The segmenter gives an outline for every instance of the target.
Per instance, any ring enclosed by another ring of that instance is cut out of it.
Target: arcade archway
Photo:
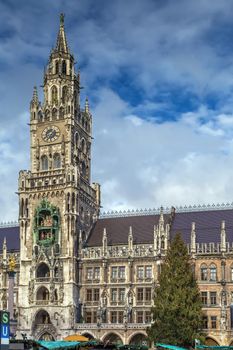
[[[139,333],[132,335],[132,336],[129,341],[129,344],[132,345],[144,345],[148,346],[149,344],[149,343],[145,334],[141,333]]]
[[[219,346],[219,343],[214,339],[210,337],[206,337],[205,341],[205,345],[212,346]]]
[[[109,344],[108,343],[120,345],[124,343],[123,342],[121,338],[118,334],[114,333],[110,333],[106,335],[105,335],[103,339],[103,341],[105,344]]]
[[[83,333],[82,332],[82,336],[83,336],[89,339],[90,340],[94,339],[94,336],[91,334],[87,332]]]

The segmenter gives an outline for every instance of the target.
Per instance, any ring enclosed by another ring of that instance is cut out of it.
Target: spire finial
[[[37,102],[38,102],[38,95],[37,88],[35,85],[33,89],[33,94],[32,101]]]
[[[64,17],[65,17],[64,13],[61,13],[60,16],[60,26],[64,26]]]
[[[68,53],[69,51],[66,38],[64,26],[64,15],[62,12],[60,15],[60,24],[59,31],[58,35],[57,40],[55,51],[63,53]]]
[[[89,113],[89,104],[88,97],[86,97],[85,104],[85,112],[88,113]]]

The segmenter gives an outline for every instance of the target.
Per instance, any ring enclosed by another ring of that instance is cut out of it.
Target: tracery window
[[[52,104],[57,104],[58,100],[58,91],[56,86],[53,86],[51,89],[51,98]]]
[[[211,264],[210,269],[210,281],[216,281],[217,279],[217,269],[215,265],[213,264]]]
[[[41,158],[41,169],[44,170],[48,170],[48,157],[45,155],[44,154]]]
[[[62,103],[65,104],[67,100],[68,94],[68,90],[67,86],[64,86],[62,89]]]
[[[55,155],[54,153],[53,162],[53,167],[56,169],[61,168],[61,159],[60,154],[56,153]]]
[[[202,266],[201,264],[201,281],[207,281],[208,276],[207,267],[204,263]]]
[[[66,67],[66,63],[64,60],[62,63],[62,73],[66,75],[66,71],[67,71]]]

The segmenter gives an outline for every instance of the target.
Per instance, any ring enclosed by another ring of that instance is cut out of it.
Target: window
[[[117,289],[113,288],[115,289],[111,289],[111,301],[113,302],[117,302]]]
[[[143,311],[137,311],[136,316],[136,323],[143,323]]]
[[[153,278],[152,277],[152,266],[146,266],[145,269],[145,277],[149,279]]]
[[[210,267],[210,281],[216,281],[217,277],[217,273],[216,266],[212,264]]]
[[[145,323],[150,323],[151,321],[151,311],[146,311],[145,314]]]
[[[144,267],[142,266],[138,266],[137,269],[137,275],[138,279],[143,279],[144,277]]]
[[[151,288],[146,288],[145,291],[145,300],[147,301],[151,301]]]
[[[87,268],[86,271],[86,276],[87,280],[92,280],[93,277],[92,270],[93,272],[92,268]]]
[[[89,311],[87,311],[86,314],[86,323],[92,323],[92,313]]]
[[[201,294],[201,300],[203,305],[207,305],[207,292],[206,291],[202,291]]]
[[[207,281],[207,266],[206,265],[202,265],[201,268],[201,281]]]
[[[117,267],[112,267],[111,272],[111,278],[113,279],[117,279]]]
[[[59,72],[59,63],[60,62],[56,61],[55,66],[55,74],[58,74]]]
[[[212,329],[216,329],[217,327],[217,317],[215,316],[211,316],[211,327]]]
[[[95,280],[99,280],[100,278],[100,267],[95,267],[94,270],[94,278]]]
[[[53,86],[51,90],[51,96],[52,104],[57,104],[58,100],[58,91],[56,86]]]
[[[118,323],[123,323],[123,311],[119,311],[118,314]]]
[[[137,301],[143,301],[143,288],[138,288],[137,291]]]
[[[54,156],[53,160],[54,168],[56,169],[61,167],[61,159],[60,154],[56,153]]]
[[[94,296],[93,300],[95,301],[99,301],[99,289],[97,288],[98,289],[94,289]]]
[[[215,292],[210,292],[210,304],[212,305],[216,305],[217,303],[217,293]]]
[[[62,73],[66,75],[66,63],[64,60],[62,63]]]
[[[95,310],[93,313],[93,323],[97,323],[97,313]]]
[[[119,269],[118,274],[119,272],[119,278],[121,279],[125,279],[125,267],[124,266],[120,266]]]
[[[68,94],[68,90],[67,86],[64,86],[62,89],[62,103],[65,104],[67,100]]]
[[[119,291],[119,301],[123,303],[125,300],[125,288],[120,288]]]
[[[92,289],[87,289],[86,292],[86,301],[92,301]]]
[[[208,316],[203,316],[203,327],[204,329],[208,329]]]
[[[111,323],[117,323],[117,312],[116,311],[112,311],[111,314]]]
[[[231,281],[233,281],[233,266],[231,266]]]
[[[41,169],[44,170],[48,170],[48,159],[46,155],[43,155],[41,158]]]

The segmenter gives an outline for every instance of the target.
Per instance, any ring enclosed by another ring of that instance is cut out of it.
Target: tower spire
[[[69,53],[69,50],[66,38],[64,24],[64,15],[62,12],[60,15],[60,25],[58,34],[57,39],[55,51],[63,53]]]

